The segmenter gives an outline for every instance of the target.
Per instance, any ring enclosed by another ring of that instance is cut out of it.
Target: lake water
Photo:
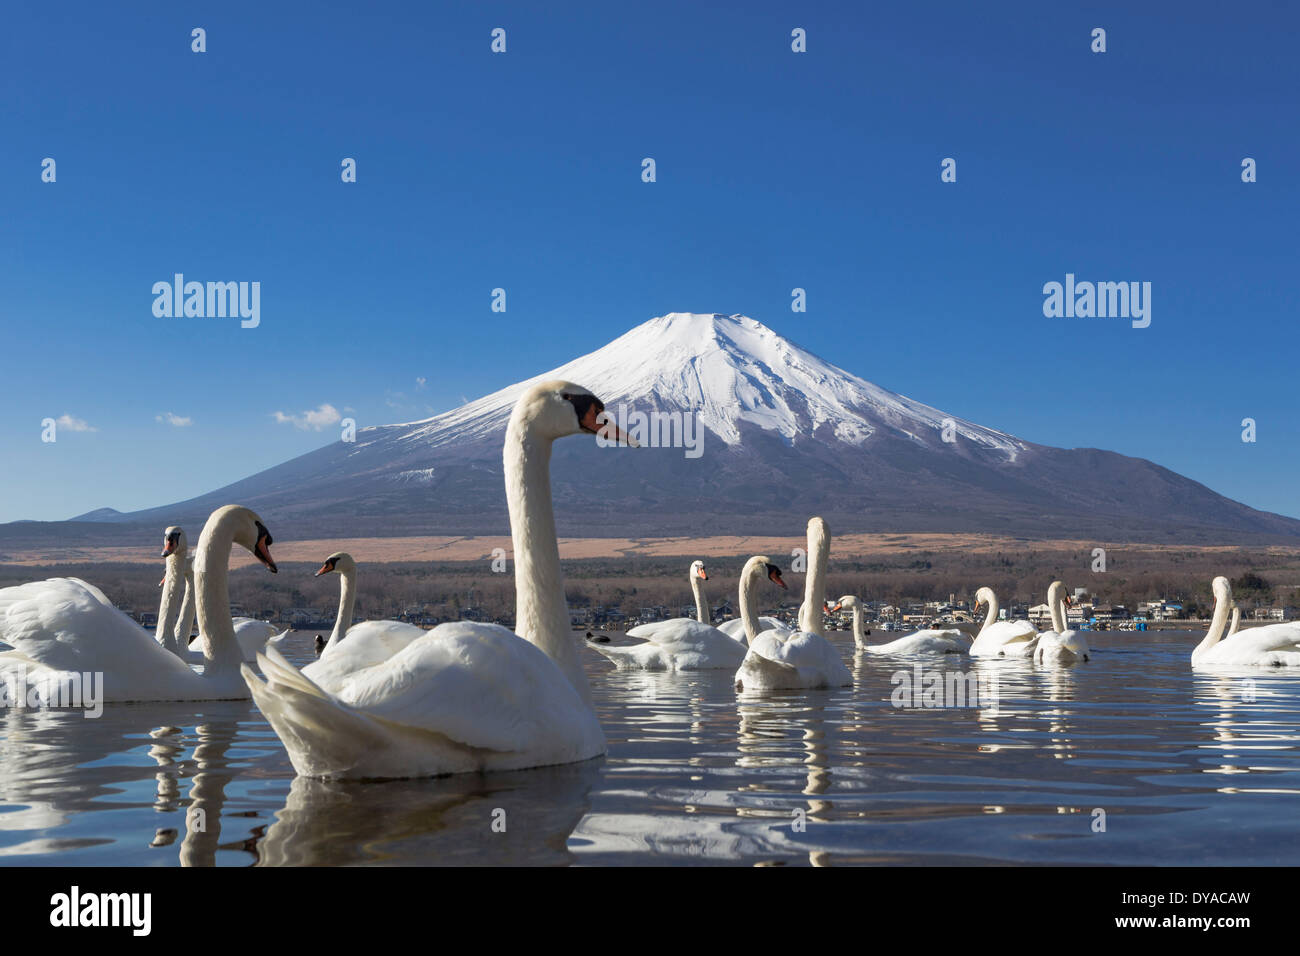
[[[896,708],[892,677],[915,659],[858,658],[853,689],[738,698],[727,672],[682,675],[620,672],[586,651],[596,704],[609,741],[608,756],[585,764],[486,777],[345,784],[296,779],[278,738],[251,703],[109,705],[96,721],[69,711],[0,711],[0,863],[116,865],[395,864],[878,864],[883,863],[1300,864],[1300,675],[1260,669],[1220,674],[1193,673],[1187,659],[1200,633],[1132,632],[1092,635],[1093,660],[1052,670],[1017,661],[928,660],[924,669],[973,672],[985,690],[996,682],[997,706]],[[286,643],[289,658],[307,663],[313,634],[296,633]],[[832,633],[848,658],[851,636]]]

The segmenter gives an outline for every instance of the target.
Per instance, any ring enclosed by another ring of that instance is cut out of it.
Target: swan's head
[[[182,529],[178,526],[171,526],[164,531],[164,544],[161,556],[165,558],[175,553],[185,554],[188,548],[187,539]]]
[[[623,443],[634,446],[638,444],[606,416],[604,403],[586,388],[564,380],[555,380],[534,385],[520,397],[512,414],[512,424],[517,422],[534,432],[552,440],[584,432],[599,436],[613,443]]]
[[[356,566],[355,562],[351,555],[346,552],[337,552],[327,557],[321,567],[316,573],[317,576],[335,572],[355,571]]]
[[[977,611],[982,607],[986,605],[992,605],[996,600],[993,590],[988,587],[982,587],[977,590],[975,597],[975,610]]]
[[[255,557],[273,573],[277,573],[278,569],[269,550],[274,539],[257,514],[250,509],[240,506],[226,506],[213,513],[204,532],[205,538],[215,524],[225,525],[229,523],[232,528],[231,540],[252,553]]]
[[[1070,595],[1061,593],[1065,590],[1065,586],[1062,581],[1056,580],[1049,585],[1048,594],[1048,602],[1049,606],[1054,604],[1059,601],[1063,601],[1066,607],[1072,606],[1072,600]]]
[[[752,557],[747,563],[744,572],[748,576],[764,575],[773,583],[783,589],[788,588],[782,578],[782,573],[780,568],[771,562],[770,558],[761,555]]]
[[[840,598],[836,605],[827,609],[831,613],[839,611],[843,609],[854,609],[860,604],[859,600],[853,595],[845,595]]]
[[[1228,602],[1229,604],[1233,601],[1230,582],[1225,576],[1216,576],[1212,582],[1212,593],[1216,602]]]
[[[704,562],[700,560],[695,560],[690,567],[690,573],[692,577],[697,577],[702,580],[708,580],[708,576],[705,567]]]

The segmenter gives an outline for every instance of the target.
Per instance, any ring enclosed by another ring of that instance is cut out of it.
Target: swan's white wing
[[[1256,666],[1300,666],[1300,622],[1288,622],[1243,630],[1211,648],[1198,663],[1249,665]]]
[[[319,658],[302,669],[302,673],[323,688],[335,693],[341,690],[346,680],[364,670],[382,663],[428,632],[414,625],[393,621],[372,621],[354,625],[339,642],[328,645]]]
[[[270,639],[277,635],[277,629],[271,623],[248,618],[235,618],[234,623],[235,634],[245,660],[253,660],[256,654],[264,648]]]
[[[99,589],[73,578],[57,578],[0,589],[0,638],[13,649],[0,655],[0,670],[22,670],[30,682],[55,674],[103,674],[105,700],[155,699],[162,687],[192,681],[194,675],[184,663],[160,645],[132,619],[113,606]]]
[[[852,685],[852,676],[834,645],[825,638],[814,633],[797,631],[784,639],[774,630],[757,635],[736,675],[737,684],[746,690],[832,687]]]
[[[1038,638],[1038,633],[1030,622],[1023,620],[1017,621],[998,621],[981,630],[971,645],[969,653],[973,656],[995,656],[1002,654],[1009,656],[1030,656],[1033,652],[1033,644]]]
[[[868,646],[862,649],[867,653],[876,654],[960,653],[966,653],[970,647],[970,639],[962,631],[955,629],[926,629],[884,644]]]
[[[743,645],[748,643],[742,618],[734,618],[719,625],[718,629],[734,640]],[[759,633],[771,630],[783,632],[787,635],[794,632],[777,619],[769,616],[761,616],[759,620]]]
[[[357,675],[340,695],[331,695],[310,682],[271,647],[259,660],[268,679],[264,685],[246,666],[243,673],[258,703],[286,745],[296,769],[308,776],[417,776],[485,770],[515,769],[584,760],[603,752],[605,744],[597,719],[558,667],[543,652],[506,629],[495,625],[458,622],[434,628],[386,661]]]
[[[623,669],[679,670],[722,669],[735,669],[745,657],[745,648],[719,630],[690,619],[677,619],[669,622],[659,622],[665,626],[656,627],[650,639],[636,646],[605,646],[593,644],[588,645]]]

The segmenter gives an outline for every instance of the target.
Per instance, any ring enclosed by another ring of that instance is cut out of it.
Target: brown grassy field
[[[834,538],[827,590],[831,600],[848,593],[894,603],[971,597],[978,586],[992,586],[1003,601],[1042,602],[1048,583],[1059,577],[1070,587],[1085,587],[1100,601],[1134,607],[1141,601],[1160,597],[1203,606],[1208,603],[1210,579],[1221,573],[1239,581],[1256,574],[1254,583],[1237,591],[1242,606],[1300,603],[1300,548],[1122,544],[1075,540],[1035,541],[996,535],[860,534]],[[415,605],[438,617],[454,617],[471,604],[494,616],[511,614],[513,607],[513,565],[495,569],[489,561],[495,547],[510,553],[510,540],[503,537],[415,537],[276,542],[272,549],[282,572],[271,576],[236,548],[231,598],[252,614],[306,607],[332,612],[337,602],[338,578],[312,576],[324,558],[335,550],[349,550],[360,563],[358,612],[367,618],[392,617]],[[685,571],[692,558],[703,557],[709,564],[708,596],[714,605],[734,595],[739,568],[750,555],[763,552],[786,570],[790,591],[769,590],[763,601],[797,605],[802,596],[803,576],[791,572],[791,551],[804,546],[803,538],[715,537],[638,539],[563,539],[561,544],[570,606],[614,605],[630,615],[647,606],[681,607],[692,602]],[[156,544],[144,548],[62,549],[6,555],[0,558],[0,586],[56,575],[81,576],[102,587],[119,605],[138,610],[156,609],[162,564]],[[1103,574],[1092,571],[1094,547],[1107,547],[1107,569]]]

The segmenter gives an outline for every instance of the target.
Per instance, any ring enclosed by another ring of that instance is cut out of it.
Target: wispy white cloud
[[[187,427],[192,425],[193,421],[192,417],[186,416],[180,416],[170,411],[157,415],[154,419],[160,423],[164,423],[176,427]]]
[[[418,391],[426,387],[427,382],[427,378],[422,376],[416,378],[416,387]]]
[[[274,420],[280,424],[290,424],[301,430],[312,430],[319,431],[338,423],[342,417],[335,407],[328,403],[322,403],[318,408],[297,414],[285,413],[279,410],[273,413]]]
[[[97,429],[84,420],[66,413],[55,420],[56,424],[59,429],[76,432],[95,432]]]

